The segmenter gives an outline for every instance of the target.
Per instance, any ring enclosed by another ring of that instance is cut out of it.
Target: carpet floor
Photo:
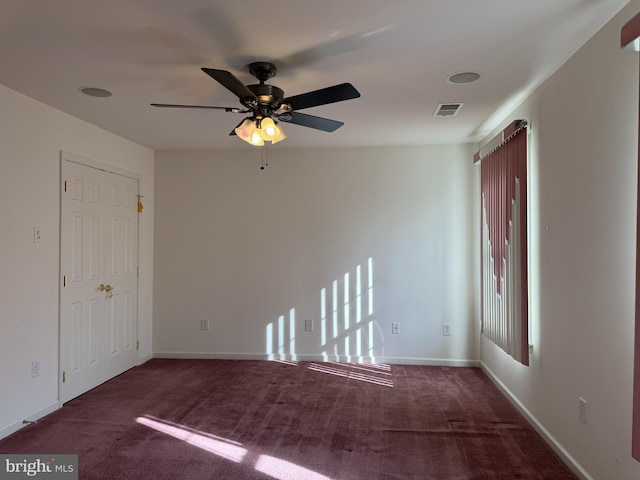
[[[0,441],[0,453],[37,454],[79,454],[79,479],[353,480],[577,479],[480,369],[399,365],[368,365],[302,362],[152,359],[71,401],[54,413]]]

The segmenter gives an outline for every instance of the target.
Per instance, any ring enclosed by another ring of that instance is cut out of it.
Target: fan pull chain
[[[261,149],[261,165],[260,169],[263,170],[267,167],[269,166],[268,159],[268,150],[266,146]]]

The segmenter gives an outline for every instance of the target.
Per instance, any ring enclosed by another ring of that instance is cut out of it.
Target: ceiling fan
[[[258,80],[258,84],[245,85],[228,71],[202,67],[203,71],[237,96],[243,108],[196,105],[186,105],[151,103],[155,107],[178,108],[219,109],[234,113],[250,114],[229,135],[236,135],[253,145],[263,145],[265,141],[277,142],[287,137],[277,122],[287,122],[331,133],[345,123],[329,119],[301,113],[297,110],[343,101],[360,97],[360,93],[349,82],[285,98],[282,88],[264,83],[278,73],[275,66],[268,62],[254,62],[248,65],[250,74]]]

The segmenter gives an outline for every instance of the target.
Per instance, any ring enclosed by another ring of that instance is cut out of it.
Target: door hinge
[[[139,350],[139,340],[137,340],[136,343],[136,350]]]
[[[64,384],[66,381],[66,371],[63,371],[63,378],[62,380]]]
[[[137,276],[139,279],[140,275],[141,270],[139,266],[137,269]]]
[[[65,180],[64,183],[64,192],[67,192],[67,180]]]
[[[64,277],[63,275],[63,287],[66,287],[67,282],[66,278],[66,274]]]

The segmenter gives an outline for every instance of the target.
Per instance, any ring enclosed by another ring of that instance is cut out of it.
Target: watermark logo
[[[36,479],[59,480],[78,480],[78,455],[10,455],[0,454],[0,480]]]

